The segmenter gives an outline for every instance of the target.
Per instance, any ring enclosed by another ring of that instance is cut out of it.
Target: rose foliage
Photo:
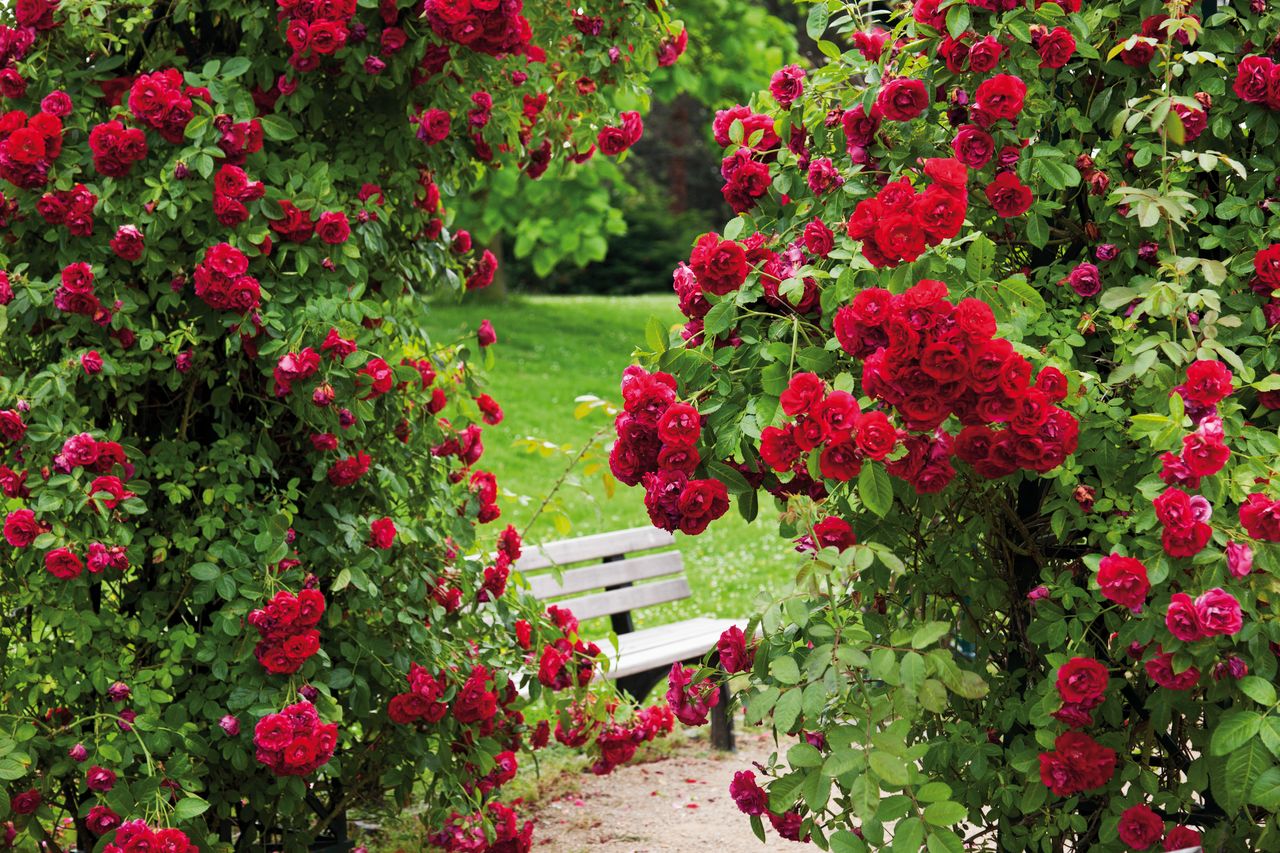
[[[486,287],[496,264],[451,217],[450,202],[492,167],[541,175],[555,162],[621,154],[643,133],[639,114],[611,110],[615,98],[637,100],[673,33],[663,3],[599,2],[589,12],[546,0],[313,0],[102,3],[19,0],[5,5],[0,44],[0,523],[0,846],[122,850],[251,849],[268,830],[295,850],[345,815],[404,804],[424,779],[432,843],[454,850],[528,850],[531,827],[497,797],[529,750],[557,740],[599,752],[595,770],[605,773],[672,725],[662,708],[636,715],[589,689],[599,650],[580,639],[571,613],[542,611],[509,577],[522,545],[515,529],[498,532],[497,480],[481,466],[484,426],[502,421],[501,405],[481,392],[497,333],[485,320],[473,339],[430,341],[425,297]]]
[[[1280,230],[1274,218],[1275,145],[1280,128],[1274,13],[1265,2],[1197,5],[1079,0],[916,2],[875,27],[848,3],[812,3],[807,22],[828,64],[779,69],[767,93],[716,116],[727,199],[739,213],[721,232],[700,238],[673,278],[686,323],[677,335],[651,323],[641,366],[627,370],[611,466],[622,481],[642,487],[653,523],[695,535],[735,504],[749,520],[770,496],[801,556],[796,590],[723,638],[714,666],[673,670],[670,696],[678,717],[698,718],[715,681],[732,677],[749,722],[771,725],[779,744],[772,764],[738,773],[730,793],[757,829],[839,851],[1065,850],[1280,849],[1280,720],[1276,719],[1280,415]]]

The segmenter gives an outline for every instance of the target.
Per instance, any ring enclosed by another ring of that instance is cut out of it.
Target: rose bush
[[[670,23],[662,3],[596,3],[609,28],[602,36],[564,4],[435,0],[299,0],[105,4],[22,0],[6,5],[0,33],[0,229],[0,513],[4,534],[0,607],[0,845],[136,851],[260,846],[267,834],[298,850],[347,813],[404,804],[424,777],[431,787],[423,819],[448,849],[528,849],[529,827],[495,799],[528,750],[557,739],[599,752],[595,770],[606,772],[672,723],[660,710],[636,715],[589,687],[599,649],[581,640],[570,613],[547,613],[515,590],[509,571],[522,550],[518,532],[500,527],[496,479],[482,468],[483,426],[501,421],[501,406],[481,391],[498,333],[485,320],[473,339],[430,341],[425,297],[486,287],[497,264],[452,217],[450,203],[490,168],[541,174],[552,162],[623,150],[643,133],[639,114],[614,112],[613,98],[636,100],[662,57]]]
[[[807,29],[829,61],[823,68],[783,68],[770,91],[718,115],[714,131],[724,151],[725,196],[740,215],[697,243],[673,280],[686,323],[677,335],[651,323],[642,362],[624,376],[612,470],[624,482],[641,486],[655,525],[696,533],[731,506],[753,519],[764,491],[801,554],[796,590],[723,638],[716,660],[672,670],[670,702],[695,721],[719,679],[737,684],[748,721],[771,725],[780,745],[770,765],[738,773],[729,792],[756,828],[833,850],[1170,850],[1201,843],[1211,850],[1276,849],[1280,842],[1280,722],[1276,721],[1280,504],[1276,469],[1280,258],[1270,146],[1278,137],[1274,16],[1265,3],[919,1],[875,26],[855,3],[811,3]]]

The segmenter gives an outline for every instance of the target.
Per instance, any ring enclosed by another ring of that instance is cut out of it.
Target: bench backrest
[[[691,591],[683,570],[682,555],[676,550],[653,551],[674,546],[674,536],[664,531],[650,527],[616,531],[536,546],[527,546],[515,568],[528,580],[533,596],[569,609],[581,620],[621,613],[690,597]],[[560,578],[556,579],[552,566],[560,569]]]

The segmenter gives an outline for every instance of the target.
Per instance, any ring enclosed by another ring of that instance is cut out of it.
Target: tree
[[[878,31],[854,4],[818,2],[808,6],[807,30],[829,63],[779,69],[767,94],[722,115],[714,126],[738,217],[698,240],[673,281],[688,323],[679,334],[651,327],[642,361],[625,375],[612,470],[625,483],[642,486],[655,525],[697,534],[736,503],[749,519],[766,491],[802,553],[795,591],[721,639],[718,665],[672,672],[674,712],[737,672],[748,719],[771,725],[780,747],[769,767],[739,773],[730,792],[762,836],[766,817],[780,835],[834,850],[958,850],[1276,849],[1280,738],[1274,719],[1280,627],[1273,604],[1277,564],[1275,324],[1280,246],[1267,216],[1273,173],[1266,151],[1278,134],[1269,17],[1262,6],[964,2],[947,6],[922,0]]]
[[[480,468],[483,426],[501,421],[501,407],[481,391],[496,334],[486,320],[465,340],[430,341],[425,297],[481,289],[493,279],[494,262],[452,218],[453,201],[490,168],[536,172],[598,144],[601,156],[617,156],[641,136],[639,115],[612,111],[611,99],[641,89],[668,23],[663,3],[611,3],[596,17],[546,2],[456,3],[445,0],[279,0],[111,4],[18,0],[0,32],[0,90],[13,108],[0,118],[4,245],[0,249],[0,507],[6,544],[0,580],[0,836],[6,843],[117,850],[186,849],[187,843],[246,849],[275,833],[293,850],[356,811],[402,804],[428,776],[427,822],[448,849],[528,849],[530,828],[494,796],[517,769],[516,753],[556,738],[581,746],[600,742],[602,772],[627,755],[615,742],[653,736],[667,725],[659,711],[638,718],[587,691],[598,650],[580,640],[570,614],[544,612],[507,583],[521,546],[518,531],[485,532],[498,518],[495,477]],[[606,15],[628,50],[597,38]],[[547,696],[550,717],[524,719]],[[590,73],[596,92],[566,83]]]

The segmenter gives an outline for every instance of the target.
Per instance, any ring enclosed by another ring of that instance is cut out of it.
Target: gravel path
[[[687,853],[712,849],[722,853],[751,853],[803,849],[776,836],[766,822],[769,841],[762,845],[727,793],[734,771],[751,768],[752,760],[765,761],[772,750],[772,740],[760,732],[737,732],[737,752],[729,754],[711,751],[704,732],[678,747],[670,757],[644,764],[625,766],[606,777],[584,776],[579,793],[548,802],[537,811],[534,849],[540,853]],[[678,729],[671,737],[682,737]]]

